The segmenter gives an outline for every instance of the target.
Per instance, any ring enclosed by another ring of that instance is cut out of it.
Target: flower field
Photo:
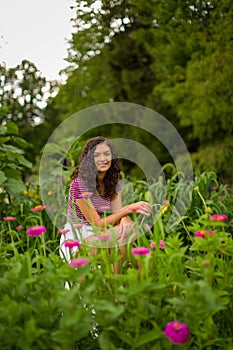
[[[56,350],[83,349],[218,349],[232,349],[233,323],[233,242],[232,238],[233,228],[232,216],[233,198],[231,188],[218,182],[215,173],[196,174],[191,185],[192,193],[185,217],[178,217],[169,233],[165,230],[178,193],[182,193],[185,201],[188,185],[172,178],[163,185],[155,181],[149,185],[141,180],[123,188],[123,197],[126,202],[145,199],[155,203],[152,221],[149,226],[137,213],[132,212],[136,230],[140,231],[146,224],[146,228],[135,243],[127,246],[127,261],[121,264],[121,252],[113,248],[109,251],[101,246],[109,237],[100,237],[100,248],[96,256],[90,256],[90,247],[84,246],[77,241],[67,241],[66,245],[69,249],[78,248],[80,253],[68,262],[59,257],[59,242],[61,235],[65,233],[63,228],[57,228],[46,215],[46,208],[41,203],[36,186],[22,195],[20,204],[6,203],[2,206],[4,214],[1,219],[0,302],[0,333],[1,349],[52,349]],[[120,266],[120,273],[115,273],[114,267],[117,262]]]

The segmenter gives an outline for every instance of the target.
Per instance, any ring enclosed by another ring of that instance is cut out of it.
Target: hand
[[[128,206],[129,212],[135,212],[144,215],[149,216],[151,212],[151,205],[147,202],[143,201],[139,201],[141,202],[138,202],[131,204]]]

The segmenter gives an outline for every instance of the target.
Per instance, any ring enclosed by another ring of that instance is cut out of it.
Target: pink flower
[[[136,212],[136,213],[140,212],[141,208],[140,206],[135,206],[137,207],[131,206],[127,209],[131,212]]]
[[[162,240],[160,240],[160,249],[163,250],[165,246],[165,242]],[[151,242],[150,245],[151,248],[154,249],[156,248],[156,243],[155,242]]]
[[[41,226],[37,225],[39,226],[34,226],[29,228],[27,231],[27,235],[30,236],[38,236],[46,232],[46,228],[43,226]]]
[[[102,233],[97,236],[100,240],[105,241],[111,238],[112,237],[108,234],[103,232],[104,233]]]
[[[31,211],[34,212],[41,211],[47,207],[43,205],[38,205],[33,208],[31,208]]]
[[[203,238],[203,240],[206,236],[206,234],[208,234],[212,236],[214,235],[213,231],[209,230],[203,230],[195,232],[194,236],[197,237]]]
[[[68,229],[60,229],[56,232],[59,234],[65,234],[71,231]]]
[[[83,192],[77,197],[81,199],[82,198],[87,198],[91,197],[93,193],[88,191],[84,192]]]
[[[220,222],[224,221],[228,219],[228,218],[229,217],[224,214],[214,214],[216,215],[212,215],[210,218],[211,221],[215,221]]]
[[[100,207],[100,210],[105,211],[107,211],[111,209],[111,206],[109,205],[104,205]]]
[[[169,200],[164,200],[163,203],[164,205],[168,205],[170,203]]]
[[[64,246],[70,248],[68,249],[73,249],[74,247],[78,247],[82,244],[78,241],[76,240],[67,240],[66,242],[65,240]]]
[[[173,344],[179,344],[186,343],[188,340],[190,332],[188,327],[186,324],[179,321],[174,321],[167,324],[164,329],[164,333],[165,337],[169,339]]]
[[[88,264],[89,260],[88,258],[79,258],[71,260],[72,261],[68,264],[72,267],[82,267]]]
[[[150,249],[146,247],[142,246],[141,247],[137,247],[132,250],[132,254],[135,255],[145,255],[150,254]]]
[[[77,229],[81,228],[83,225],[82,223],[77,223],[79,224],[74,224],[73,227]]]
[[[8,216],[6,217],[4,217],[3,220],[6,221],[12,221],[16,220],[16,217]]]
[[[19,226],[16,226],[16,230],[19,231],[24,229],[25,228],[21,225],[17,225]]]

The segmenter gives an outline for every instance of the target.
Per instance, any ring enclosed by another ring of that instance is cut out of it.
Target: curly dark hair
[[[112,159],[111,165],[106,174],[103,180],[104,186],[104,196],[109,198],[113,198],[116,194],[116,186],[120,178],[120,174],[121,168],[120,163],[116,149],[112,142],[108,139],[102,136],[97,136],[87,141],[78,159],[78,164],[71,175],[72,180],[79,177],[84,181],[90,191],[94,193],[99,193],[100,187],[100,183],[97,177],[97,170],[96,166],[94,162],[94,152],[98,144],[105,143],[109,147],[111,151]]]

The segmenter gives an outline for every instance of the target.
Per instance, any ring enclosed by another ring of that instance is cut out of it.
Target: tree
[[[183,137],[190,151],[195,153],[195,164],[203,170],[208,163],[197,161],[199,151],[203,152],[206,145],[216,147],[227,137],[223,145],[229,145],[232,128],[232,85],[231,81],[233,52],[232,47],[232,31],[231,24],[233,4],[230,0],[220,1],[178,0],[119,0],[88,1],[84,2],[77,0],[77,13],[74,19],[74,32],[71,40],[68,59],[71,64],[67,83],[63,85],[53,103],[63,119],[85,107],[104,102],[115,101],[132,102],[148,106],[165,116],[176,127]],[[134,136],[138,141],[150,146],[162,162],[168,161],[163,151],[149,136],[140,135],[140,131],[135,131]],[[220,166],[211,161],[211,171],[220,169],[224,176],[229,176],[229,167],[224,167],[224,159],[221,158]],[[117,128],[113,128],[110,136],[114,136]],[[126,130],[122,130],[122,137]]]
[[[16,123],[22,137],[34,144],[34,148],[30,151],[29,160],[34,161],[36,156],[39,152],[45,140],[44,135],[40,133],[37,126],[43,122],[44,118],[44,110],[49,100],[57,92],[57,83],[47,81],[45,77],[43,77],[41,73],[31,61],[23,60],[20,64],[13,68],[7,69],[5,64],[1,64],[0,69],[0,106],[8,112],[4,113],[1,113],[1,122],[3,125],[9,121]]]

